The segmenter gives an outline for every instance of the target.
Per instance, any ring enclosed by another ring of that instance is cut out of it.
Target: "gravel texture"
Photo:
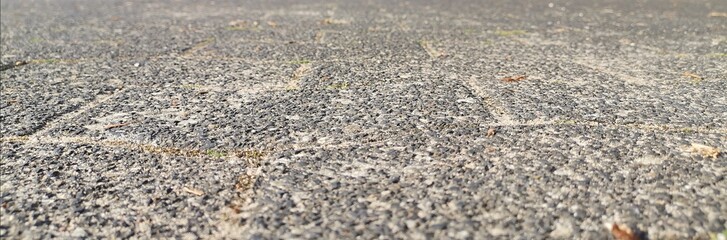
[[[0,1],[1,64],[0,83],[0,239],[90,238],[321,239],[609,239],[611,223],[627,226],[647,239],[704,239],[727,228],[727,154],[713,152],[727,149],[727,4],[717,0],[681,1],[543,1],[465,0],[443,1],[153,1]]]

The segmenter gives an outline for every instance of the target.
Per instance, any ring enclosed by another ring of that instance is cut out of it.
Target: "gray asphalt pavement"
[[[58,0],[54,1],[6,0],[0,2],[0,84],[0,239],[91,238],[270,239],[612,239],[612,224],[628,228],[644,239],[707,239],[727,229],[727,74],[727,1],[715,0],[508,1],[504,0],[402,1],[375,0],[361,1],[193,1],[189,0],[127,1]]]

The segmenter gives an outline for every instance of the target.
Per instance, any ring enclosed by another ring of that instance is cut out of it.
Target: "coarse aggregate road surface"
[[[576,0],[324,1],[135,0],[119,1],[62,0],[49,1],[5,0],[1,2],[0,186],[0,239],[90,238],[265,239],[612,239],[612,224],[627,228],[644,239],[704,239],[727,229],[727,111],[727,2],[720,0]]]

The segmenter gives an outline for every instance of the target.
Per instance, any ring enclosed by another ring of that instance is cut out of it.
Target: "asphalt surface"
[[[727,112],[727,2],[719,0],[497,1],[196,1],[28,1],[1,1],[1,46],[0,147],[0,239],[71,238],[152,238],[459,239],[609,239],[612,224],[626,226],[645,239],[705,239],[727,228],[727,154]]]

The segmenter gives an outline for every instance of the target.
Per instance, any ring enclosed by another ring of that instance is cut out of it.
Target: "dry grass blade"
[[[105,126],[104,128],[105,130],[121,127],[130,125],[130,122],[126,122],[126,123],[113,124]]]
[[[506,77],[502,79],[501,80],[505,82],[516,82],[524,80],[528,77],[522,75],[520,76],[518,76]]]
[[[702,77],[691,72],[687,72],[689,71],[683,73],[683,76],[691,78],[698,81],[703,80],[703,78]]]
[[[613,224],[611,228],[611,232],[615,239],[618,240],[640,240],[639,236],[635,234],[632,230],[626,227],[619,227],[619,225],[615,224]]]
[[[31,139],[27,136],[7,136],[9,137],[4,137],[0,138],[0,143],[7,142],[26,142],[30,140]]]
[[[688,149],[689,152],[693,153],[698,154],[706,158],[709,157],[715,159],[719,156],[720,152],[721,151],[717,148],[708,146],[700,144],[692,143],[692,144]]]
[[[210,45],[215,42],[215,38],[208,38],[204,40],[199,42],[192,46],[182,50],[182,55],[189,55],[199,51],[204,48]]]
[[[184,191],[195,195],[200,196],[204,195],[204,192],[201,190],[193,188],[184,187],[183,189]]]
[[[420,46],[421,47],[422,47],[431,58],[439,58],[444,56],[444,54],[433,47],[431,43],[430,42],[425,40],[422,40],[418,42]]]

